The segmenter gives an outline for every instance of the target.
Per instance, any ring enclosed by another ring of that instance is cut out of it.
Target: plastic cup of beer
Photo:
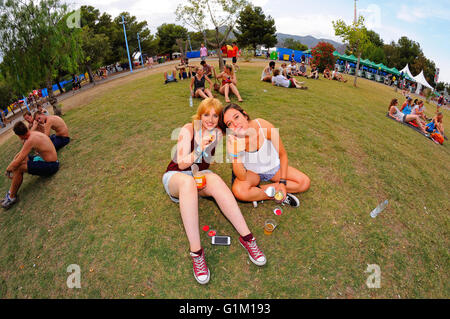
[[[197,173],[194,177],[197,187],[197,189],[201,189],[205,187],[206,183],[206,179],[205,175],[200,175],[200,173]]]
[[[272,219],[269,219],[265,221],[264,230],[264,234],[267,235],[272,235],[272,233],[277,226],[277,225],[276,221]]]

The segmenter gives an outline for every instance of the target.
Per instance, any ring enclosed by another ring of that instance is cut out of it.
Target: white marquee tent
[[[433,88],[426,80],[423,74],[423,70],[422,69],[421,73],[414,77],[414,79],[417,83],[429,88],[433,90]]]
[[[403,69],[398,72],[403,72],[403,73],[408,75],[411,79],[414,79],[414,77],[411,73],[409,69],[408,64],[403,68]]]

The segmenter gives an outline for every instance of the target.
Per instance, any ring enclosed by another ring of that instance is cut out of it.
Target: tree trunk
[[[87,65],[86,67],[87,69],[90,83],[93,83],[95,87],[96,83],[94,77],[92,73],[92,69],[90,65]]]
[[[54,95],[53,93],[52,82],[51,78],[47,80],[47,87],[49,102],[52,106],[54,111],[54,114],[60,116],[62,115],[62,111],[61,110],[57,105],[57,100]]]
[[[353,83],[354,87],[357,87],[357,82],[358,74],[360,63],[361,53],[359,53],[358,56],[357,64],[355,72],[354,85]]]
[[[65,92],[61,86],[60,83],[60,78],[58,78],[57,81],[57,85],[59,89],[60,93],[61,94]]]

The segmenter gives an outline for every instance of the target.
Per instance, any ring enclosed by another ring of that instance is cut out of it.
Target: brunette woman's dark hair
[[[398,99],[394,98],[395,99],[392,99],[389,106],[388,111],[390,110],[391,106],[398,104]]]
[[[219,122],[218,124],[223,133],[225,133],[227,128],[226,124],[224,122],[224,114],[230,109],[234,109],[238,111],[244,116],[246,117],[248,121],[250,121],[250,117],[239,105],[232,103],[230,103],[224,108],[220,114],[219,118]]]

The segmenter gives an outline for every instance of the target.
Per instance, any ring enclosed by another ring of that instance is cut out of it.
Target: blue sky
[[[437,0],[433,1],[417,0],[410,0],[401,2],[366,0],[357,0],[358,13],[366,17],[366,26],[380,34],[386,44],[404,35],[419,43],[426,57],[434,61],[440,70],[440,81],[450,82],[450,0]],[[315,1],[297,0],[250,0],[256,5],[262,6],[265,13],[271,15],[275,20],[278,32],[327,38],[340,41],[335,35],[330,21],[343,18],[347,23],[353,22],[354,8],[354,0],[319,0]],[[127,11],[141,19],[145,19],[149,24],[151,32],[155,33],[157,27],[163,23],[177,23],[174,12],[178,4],[184,0],[68,0],[75,7],[85,4],[92,5],[114,16],[123,11]]]

